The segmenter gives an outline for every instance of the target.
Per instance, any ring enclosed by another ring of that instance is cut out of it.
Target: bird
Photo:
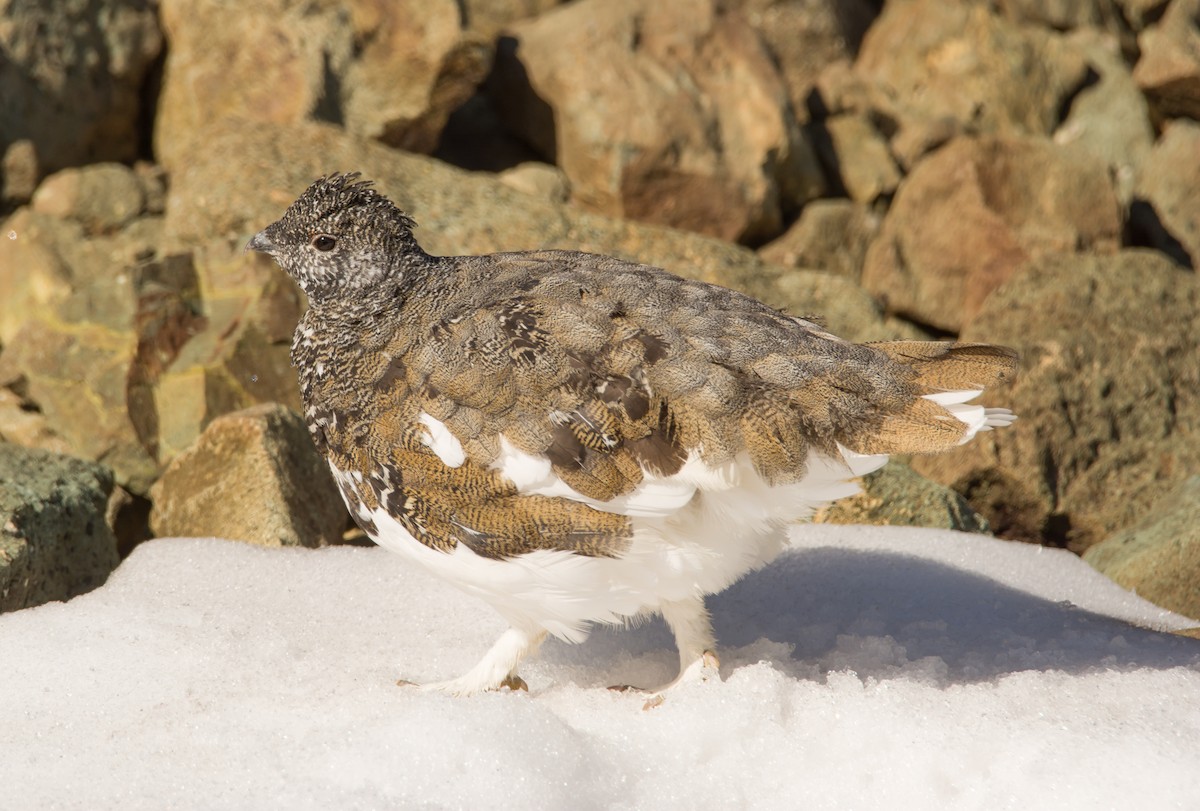
[[[321,176],[245,247],[271,256],[308,297],[291,346],[306,423],[355,521],[374,542],[491,605],[509,625],[474,668],[456,678],[420,686],[459,696],[501,689],[528,689],[517,668],[549,636],[579,644],[596,625],[624,625],[660,614],[675,637],[680,671],[660,692],[698,669],[709,674],[720,664],[706,599],[787,549],[789,526],[834,500],[859,492],[860,477],[884,465],[889,455],[944,452],[1016,419],[1010,410],[971,403],[983,390],[1015,373],[1018,355],[1010,348],[980,343],[902,340],[858,344],[836,337],[813,318],[794,317],[740,292],[610,256],[567,250],[535,250],[474,256],[435,256],[422,249],[415,236],[416,222],[357,172]]]

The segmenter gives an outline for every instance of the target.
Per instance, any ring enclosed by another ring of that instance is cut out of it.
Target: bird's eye
[[[314,248],[319,251],[326,252],[331,250],[335,247],[337,242],[336,238],[326,234],[319,234],[312,239],[311,243]]]

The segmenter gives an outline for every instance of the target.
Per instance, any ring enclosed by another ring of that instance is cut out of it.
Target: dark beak
[[[255,251],[273,255],[276,247],[272,241],[267,236],[265,231],[260,231],[249,240],[245,247],[244,251]]]

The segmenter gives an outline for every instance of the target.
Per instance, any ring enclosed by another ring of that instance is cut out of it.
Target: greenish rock
[[[119,562],[116,538],[106,516],[114,488],[113,473],[103,465],[55,453],[0,443],[0,612],[20,609],[56,600],[66,600],[100,586]]]
[[[887,466],[864,477],[862,482],[863,493],[841,500],[819,512],[815,519],[815,523],[933,527],[990,535],[990,527],[986,519],[979,515],[964,498],[953,490],[923,477],[901,462],[892,461]]]
[[[1052,256],[1031,264],[1026,271],[993,294],[962,339],[1008,345],[1020,351],[1022,362],[1018,375],[981,398],[985,405],[1010,407],[1020,418],[1012,427],[980,436],[951,452],[912,460],[915,470],[960,492],[987,517],[998,535],[1070,548],[1078,552],[1151,514],[1154,502],[1200,467],[1200,364],[1197,360],[1197,337],[1200,333],[1200,279],[1160,253],[1146,250],[1126,250],[1111,256]]]
[[[1200,621],[1200,476],[1192,476],[1155,504],[1151,511],[1137,524],[1113,535],[1087,550],[1083,559],[1119,584],[1158,605]]]

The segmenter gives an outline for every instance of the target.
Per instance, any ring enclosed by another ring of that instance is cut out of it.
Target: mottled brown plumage
[[[968,426],[926,395],[984,388],[1014,371],[1015,355],[1008,349],[975,344],[900,342],[855,345],[738,292],[618,259],[570,251],[535,251],[472,257],[433,257],[422,251],[412,235],[413,221],[355,176],[336,175],[319,180],[250,245],[273,254],[308,294],[311,306],[297,329],[293,351],[312,437],[340,475],[347,501],[370,535],[377,531],[368,515],[382,508],[423,545],[447,553],[462,544],[484,558],[504,560],[539,550],[564,550],[592,557],[621,557],[632,540],[631,517],[593,507],[635,492],[647,478],[671,477],[692,457],[714,469],[745,456],[768,485],[803,481],[814,451],[838,458],[841,447],[863,454],[936,452],[960,443]],[[581,498],[524,493],[496,470],[505,443],[530,456],[549,460],[553,474]],[[451,464],[430,445],[428,418],[445,426],[462,450],[461,464]]]

